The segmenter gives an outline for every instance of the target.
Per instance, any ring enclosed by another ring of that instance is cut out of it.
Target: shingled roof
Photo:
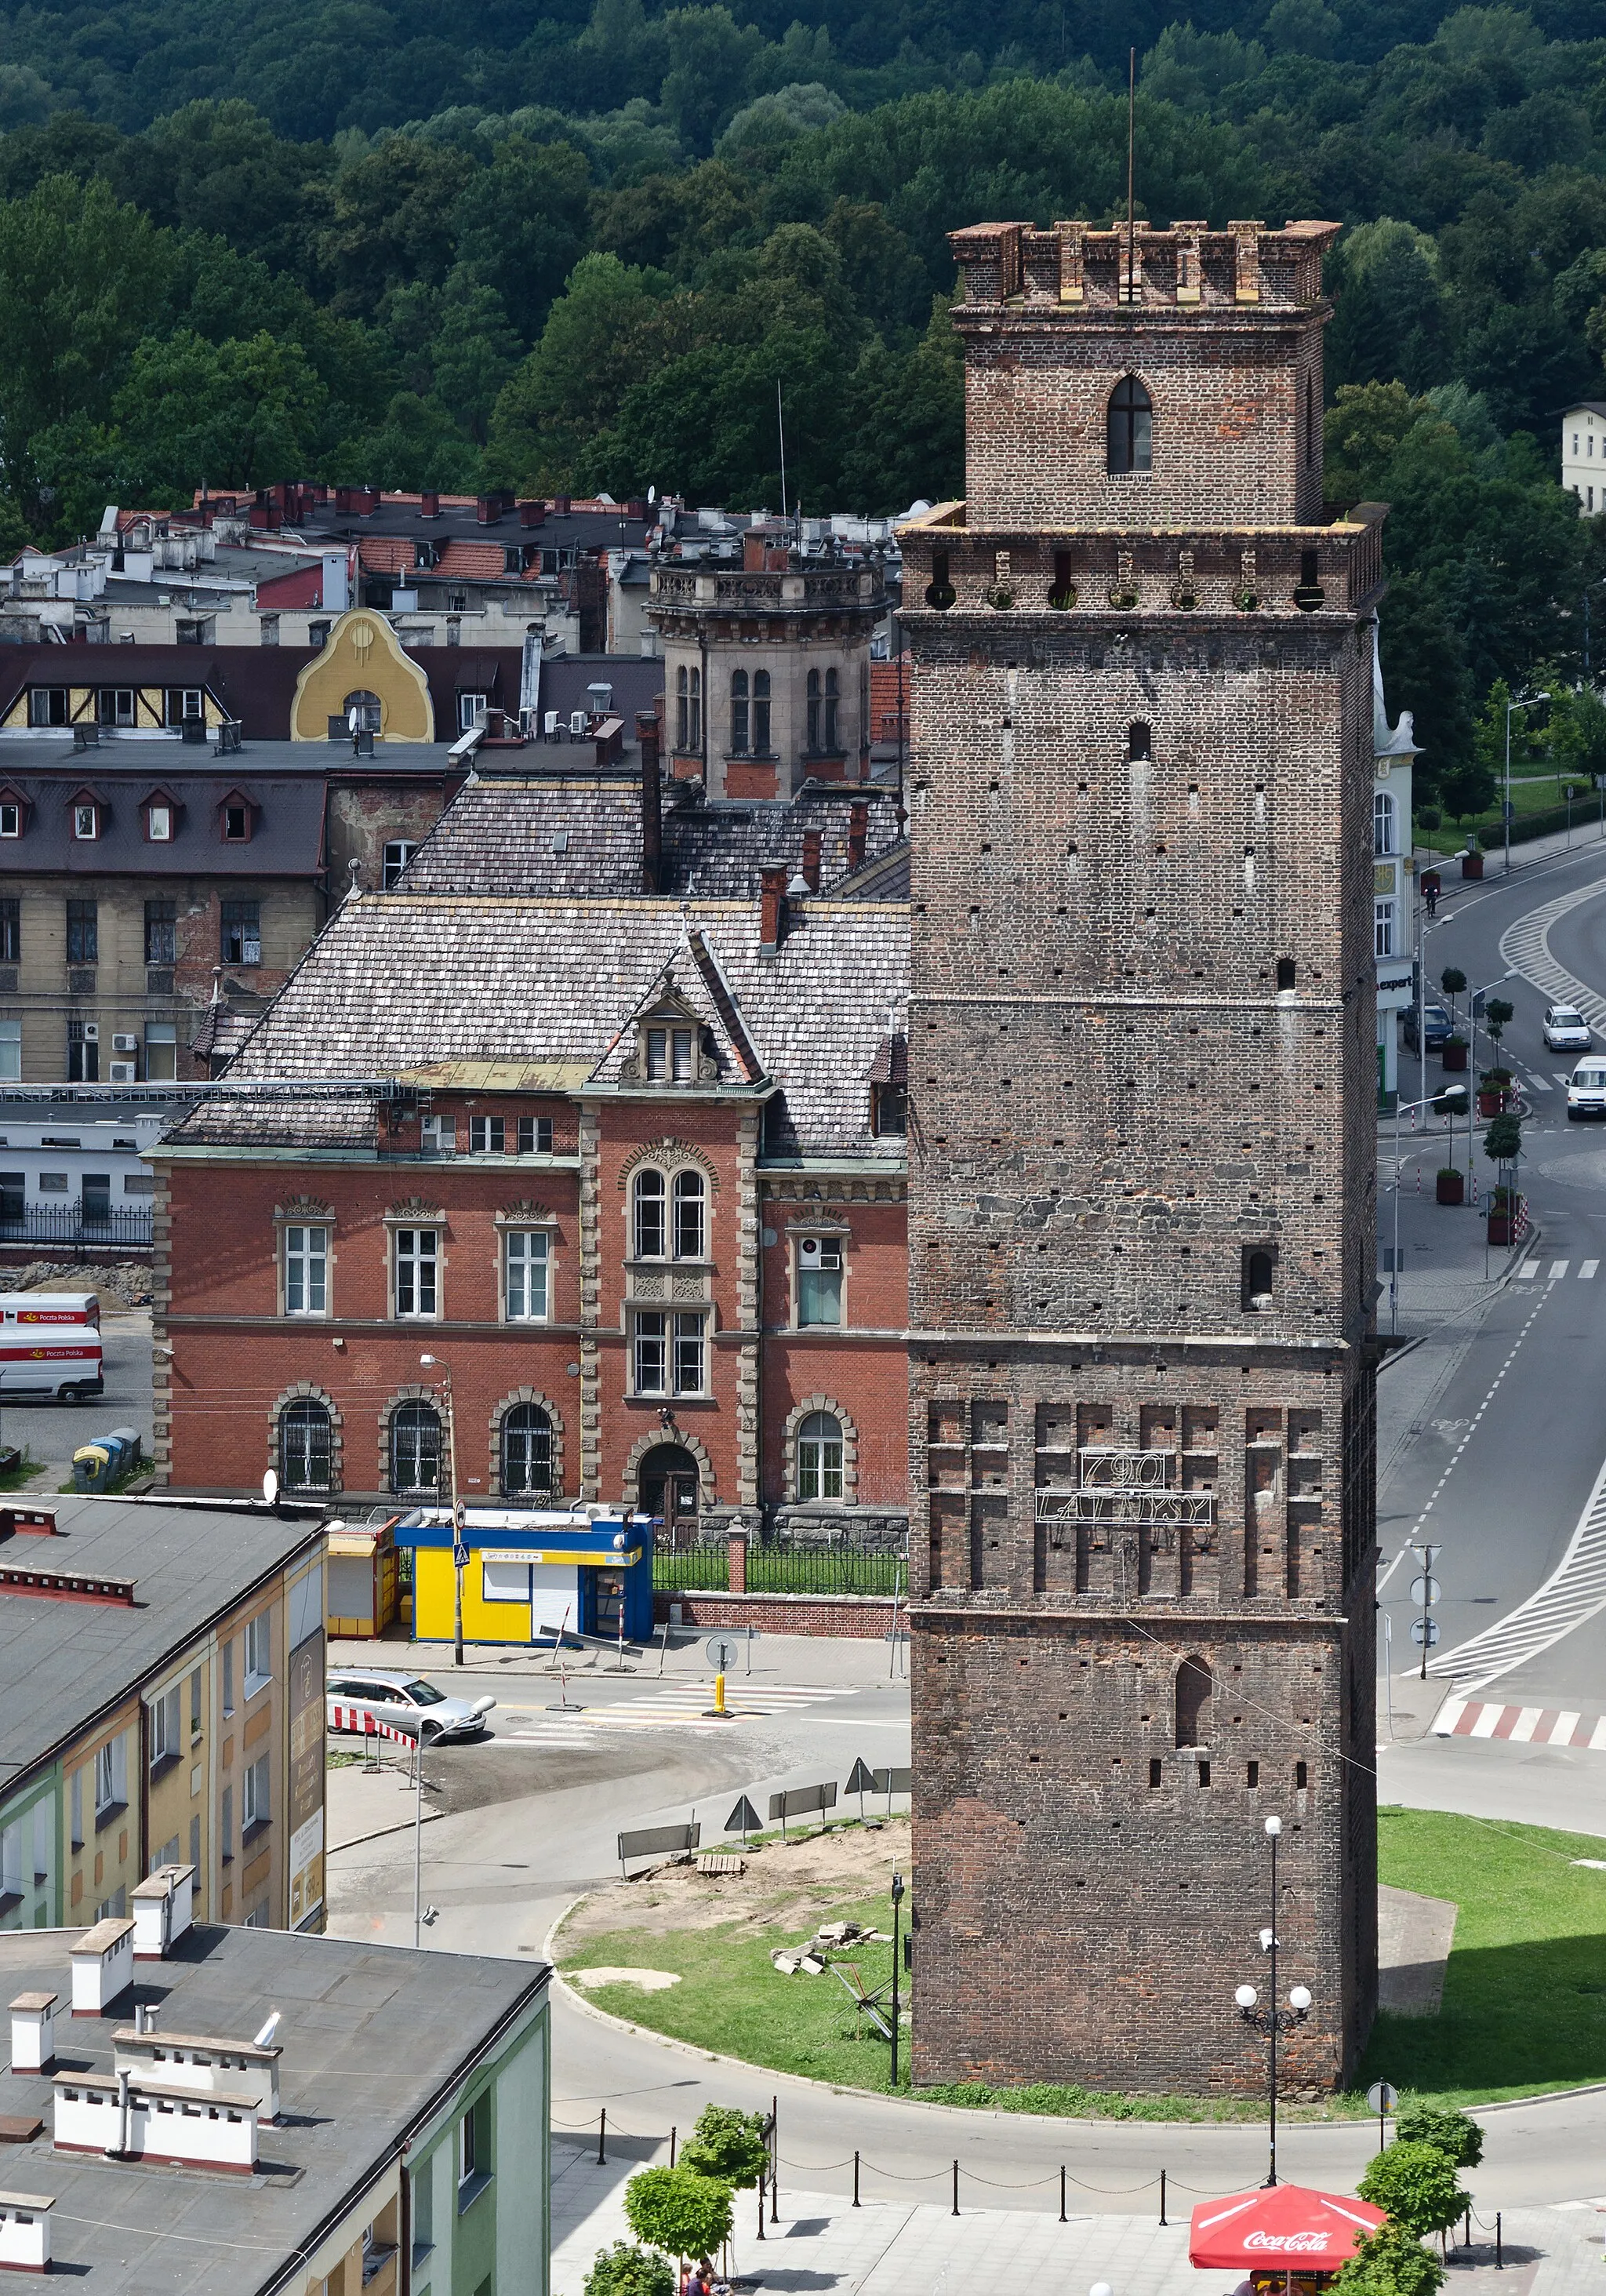
[[[904,1143],[872,1133],[870,1078],[883,1037],[905,1028],[909,940],[905,906],[818,898],[792,902],[779,949],[762,948],[758,901],[427,896],[409,890],[351,897],[311,948],[230,1066],[229,1083],[418,1075],[453,1063],[547,1064],[609,1088],[602,1069],[628,1020],[669,972],[682,993],[707,1013],[728,1056],[717,1088],[780,1091],[766,1119],[766,1152],[848,1155],[902,1162]],[[201,1105],[169,1135],[173,1145],[331,1144],[331,1127],[352,1144],[373,1136],[360,1103],[297,1102],[274,1095],[226,1095]]]
[[[630,896],[642,890],[641,788],[636,774],[548,771],[516,777],[500,761],[461,791],[412,858],[406,881],[407,890],[424,896],[471,893]],[[807,832],[822,835],[821,889],[855,898],[848,861],[852,803],[865,800],[868,820],[861,874],[907,849],[897,797],[890,790],[810,784],[791,800],[756,804],[695,798],[669,784],[663,805],[660,892],[710,898],[756,896],[761,868],[784,865],[790,880],[801,865]],[[907,898],[906,876],[880,895],[864,891],[869,898]]]

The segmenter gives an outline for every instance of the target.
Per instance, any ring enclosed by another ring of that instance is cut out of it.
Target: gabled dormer
[[[31,802],[20,789],[9,782],[0,785],[0,840],[20,839],[27,833],[31,812]]]
[[[259,808],[247,793],[236,787],[226,791],[219,801],[217,810],[218,834],[222,841],[236,844],[250,842],[252,837]]]
[[[141,801],[140,809],[143,834],[145,841],[154,844],[168,844],[176,838],[183,810],[181,800],[173,790],[163,784],[157,784],[148,791]]]
[[[104,836],[109,819],[109,809],[103,794],[93,784],[82,783],[70,791],[67,800],[70,832],[74,841],[91,843]]]
[[[640,1083],[681,1088],[718,1082],[719,1070],[709,1033],[701,1017],[673,985],[668,983],[660,993],[635,1020],[635,1045],[620,1069],[621,1078]]]

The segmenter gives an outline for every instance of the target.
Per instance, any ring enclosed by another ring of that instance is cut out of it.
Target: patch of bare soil
[[[595,1936],[627,1930],[649,1936],[736,1923],[808,1933],[821,1915],[837,1905],[887,1893],[894,1869],[907,1870],[910,1840],[909,1819],[897,1815],[876,1830],[852,1826],[786,1843],[774,1841],[747,1853],[745,1874],[703,1878],[692,1865],[662,1866],[637,1880],[614,1883],[585,1898],[564,1922],[557,1944],[560,1959]]]

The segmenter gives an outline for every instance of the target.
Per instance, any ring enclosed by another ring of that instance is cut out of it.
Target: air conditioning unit
[[[586,712],[577,710],[570,713],[569,724],[570,735],[574,738],[581,738],[586,734],[588,723]]]
[[[91,1021],[82,1024],[81,1040],[86,1043],[98,1043],[100,1039],[100,1026],[98,1022]]]
[[[133,1060],[112,1061],[110,1065],[110,1081],[113,1084],[134,1084],[137,1082],[137,1063]]]
[[[138,1048],[138,1038],[135,1034],[117,1033],[112,1037],[112,1050],[119,1054],[135,1054]]]
[[[799,1242],[799,1263],[805,1269],[840,1269],[842,1264],[840,1239],[832,1237],[804,1236]]]
[[[545,739],[556,740],[559,726],[559,713],[554,709],[548,709],[544,713],[543,726]]]

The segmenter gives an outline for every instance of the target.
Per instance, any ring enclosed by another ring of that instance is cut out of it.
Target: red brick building
[[[717,804],[675,783],[660,809],[655,752],[613,771],[533,768],[515,752],[464,789],[394,889],[356,893],[313,947],[233,1064],[226,1088],[191,1114],[157,1151],[159,1267],[157,1463],[181,1488],[250,1490],[271,1464],[290,1489],[406,1498],[445,1483],[442,1371],[451,1375],[460,1488],[470,1499],[536,1493],[645,1503],[677,1522],[830,1506],[873,1534],[902,1535],[907,1442],[904,1103],[907,865],[895,798],[810,789],[787,805]]]

